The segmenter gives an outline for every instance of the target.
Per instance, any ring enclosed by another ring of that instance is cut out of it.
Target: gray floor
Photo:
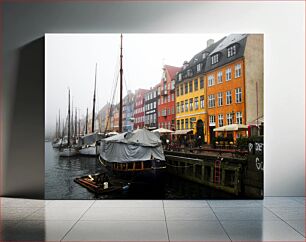
[[[95,200],[37,200],[1,198],[1,209],[0,240],[81,241],[242,241],[305,241],[305,197],[266,197],[263,201],[253,200],[128,200]]]

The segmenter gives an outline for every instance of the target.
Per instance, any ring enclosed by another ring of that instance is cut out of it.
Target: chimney
[[[209,39],[208,41],[207,39],[207,47],[208,47],[214,43],[214,40],[213,39]]]

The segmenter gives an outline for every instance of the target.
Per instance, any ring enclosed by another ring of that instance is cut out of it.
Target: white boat
[[[104,138],[104,135],[96,132],[91,134],[90,134],[80,137],[79,138],[78,142],[78,146],[82,148],[79,149],[79,153],[82,155],[94,156],[98,156],[100,154],[99,151],[99,147],[98,142]]]
[[[60,148],[60,147],[62,143],[62,139],[59,139],[58,141],[52,144],[52,147],[55,148]]]
[[[79,150],[79,152],[81,155],[92,156],[97,156],[101,153],[99,153],[99,149],[98,145],[92,145],[90,146],[84,147]]]
[[[59,156],[64,157],[69,157],[77,155],[78,153],[76,149],[72,147],[68,147],[70,148],[66,148],[62,149],[59,153]]]

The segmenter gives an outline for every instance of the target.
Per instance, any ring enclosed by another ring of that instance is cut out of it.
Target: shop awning
[[[168,129],[162,128],[158,128],[160,129],[153,130],[152,132],[166,133],[172,133],[174,132]]]
[[[185,130],[177,130],[172,133],[174,135],[182,135],[187,134],[193,131],[193,129],[189,129]]]
[[[248,125],[240,124],[229,124],[231,125],[221,126],[223,127],[214,128],[213,131],[220,132],[235,131],[243,130],[247,130],[248,129]]]

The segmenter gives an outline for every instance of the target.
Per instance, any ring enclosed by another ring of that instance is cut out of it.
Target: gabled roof
[[[168,72],[171,80],[175,79],[176,73],[180,71],[182,68],[183,67],[177,67],[168,65],[164,65],[164,67]]]

